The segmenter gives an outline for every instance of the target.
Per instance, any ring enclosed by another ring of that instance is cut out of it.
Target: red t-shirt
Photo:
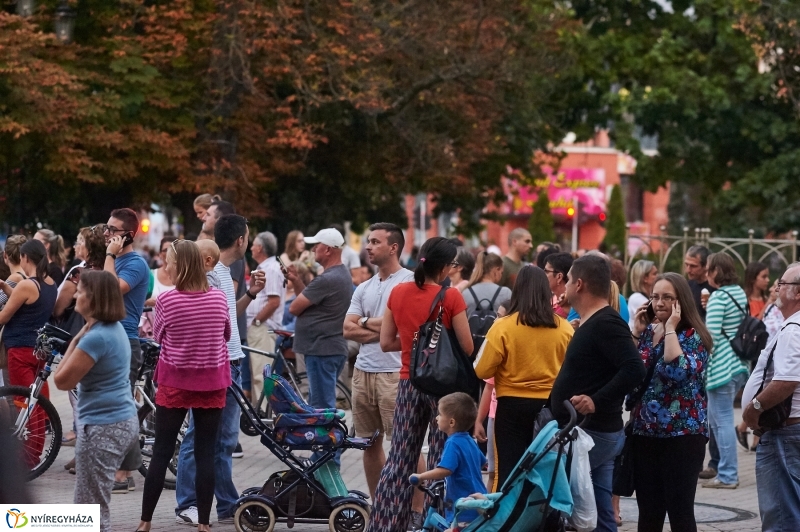
[[[386,307],[391,311],[400,336],[402,355],[402,367],[400,371],[400,379],[409,379],[410,360],[414,334],[418,332],[420,326],[430,320],[435,318],[435,314],[429,312],[432,303],[441,289],[439,285],[425,284],[421,290],[412,282],[396,285],[390,295]],[[443,323],[446,329],[452,328],[452,317],[466,310],[467,306],[460,292],[453,287],[447,289],[444,299]]]

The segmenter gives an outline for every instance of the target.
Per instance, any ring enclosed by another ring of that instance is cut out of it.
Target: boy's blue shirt
[[[485,457],[471,436],[466,432],[456,432],[449,436],[446,441],[441,459],[438,466],[449,470],[451,474],[446,480],[445,506],[446,510],[445,518],[449,521],[453,519],[455,511],[455,502],[460,498],[467,497],[474,493],[487,493],[482,476],[482,467],[487,461]],[[469,510],[459,514],[458,518],[459,522],[469,522],[478,517],[477,511]]]

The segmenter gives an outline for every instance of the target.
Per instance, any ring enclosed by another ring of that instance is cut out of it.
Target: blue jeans
[[[589,452],[590,468],[598,515],[596,531],[605,532],[617,532],[616,518],[611,505],[614,462],[615,458],[622,450],[625,440],[624,430],[608,433],[585,430],[587,434],[592,437],[595,445]]]
[[[346,359],[346,355],[336,355],[322,356],[305,354],[304,357],[309,384],[309,405],[315,408],[336,408],[336,385],[338,377],[344,366]],[[312,456],[313,461],[319,458],[325,453],[315,452]],[[340,453],[337,454],[334,460],[338,468],[340,464]]]
[[[732,378],[728,383],[712,390],[707,390],[708,402],[708,421],[715,438],[719,456],[719,461],[717,469],[717,477],[721,483],[732,484],[738,483],[738,468],[737,443],[734,420],[734,399],[736,394],[743,386],[747,378],[747,374],[741,373]]]
[[[762,530],[770,532],[800,530],[800,424],[765,432],[757,446],[756,465],[756,475],[759,509],[762,522]]]
[[[217,502],[217,518],[224,518],[232,516],[234,512],[234,506],[239,497],[239,493],[233,483],[232,476],[232,454],[238,441],[239,429],[240,409],[231,391],[227,391],[226,404],[221,417],[215,449],[215,494]],[[181,445],[179,456],[176,495],[177,504],[176,514],[192,506],[197,506],[195,486],[196,464],[194,454],[194,440],[195,436],[194,421],[190,416],[190,423]],[[231,378],[234,383],[241,384],[240,366],[231,366]]]
[[[719,465],[720,457],[719,451],[717,447],[716,438],[712,429],[709,426],[709,437],[708,446],[710,457],[708,464],[709,469],[718,470]]]

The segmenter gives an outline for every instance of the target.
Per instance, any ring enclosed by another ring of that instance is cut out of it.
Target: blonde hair
[[[212,240],[206,239],[201,240],[197,240],[196,244],[201,254],[201,259],[205,262],[205,257],[210,257],[213,261],[214,267],[219,261],[220,253],[219,248],[216,243]]]
[[[219,195],[213,195],[207,193],[197,196],[194,200],[193,205],[201,207],[206,210],[210,207],[213,201],[221,199]]]
[[[176,289],[179,291],[199,291],[204,292],[208,291],[208,283],[202,258],[199,247],[193,241],[181,240],[176,243],[171,244],[167,254],[167,260],[174,260],[176,263]]]
[[[286,238],[285,243],[285,252],[288,257],[290,261],[295,262],[300,256],[300,252],[298,252],[296,244],[298,239],[298,236],[302,234],[302,232],[298,230],[294,230],[289,232]]]
[[[499,267],[503,268],[503,261],[501,257],[493,253],[489,253],[485,251],[481,251],[477,256],[475,265],[471,278],[470,276],[468,287],[472,287],[476,284],[481,282],[484,276],[488,275],[492,270]]]
[[[633,264],[630,273],[631,287],[634,291],[639,292],[645,295],[649,295],[644,291],[643,282],[644,279],[655,266],[654,262],[642,259]]]
[[[49,259],[59,267],[63,268],[66,263],[66,251],[63,237],[48,229],[40,229],[36,232],[45,237],[49,245],[48,254]]]
[[[614,310],[618,312],[620,311],[620,303],[619,299],[620,293],[618,285],[615,281],[610,281],[609,304],[612,308]]]
[[[29,239],[24,235],[14,235],[8,237],[6,243],[4,250],[8,261],[16,265],[19,265],[21,260],[20,251],[21,246]]]

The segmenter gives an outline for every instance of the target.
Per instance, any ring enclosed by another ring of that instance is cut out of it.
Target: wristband
[[[255,300],[256,299],[256,295],[252,295],[254,294],[250,293],[249,288],[245,293],[251,300]]]
[[[640,338],[640,336],[637,336],[632,333],[631,334],[631,335],[634,339],[639,340]]]
[[[676,334],[676,331],[669,331],[664,334],[664,338],[665,337],[668,335],[672,334]]]
[[[112,259],[116,260],[117,257],[118,256],[112,253],[108,252],[106,253],[106,257],[112,257]]]

